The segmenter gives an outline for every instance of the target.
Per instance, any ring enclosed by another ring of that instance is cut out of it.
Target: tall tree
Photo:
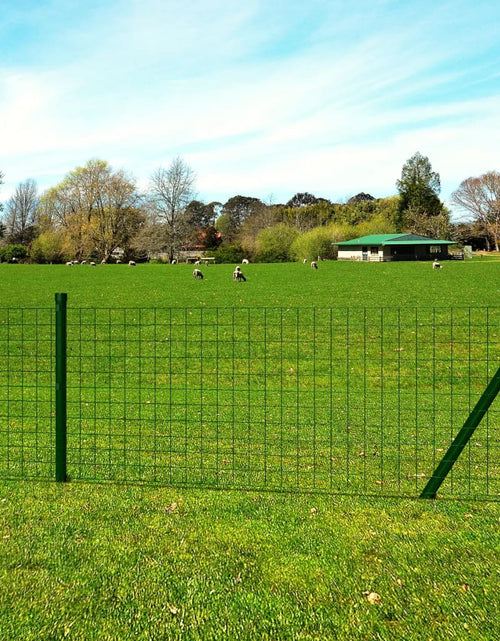
[[[151,176],[149,194],[151,211],[163,230],[164,234],[163,244],[169,256],[170,262],[174,259],[181,247],[189,236],[193,229],[190,218],[186,213],[186,209],[193,198],[194,190],[195,176],[192,169],[179,156],[172,161],[168,169],[160,168]]]
[[[452,202],[456,205],[470,214],[477,225],[483,232],[488,244],[491,239],[497,252],[500,248],[500,173],[496,171],[490,171],[478,177],[471,177],[464,180],[452,195]]]
[[[439,198],[440,188],[440,177],[438,173],[433,171],[429,159],[417,152],[405,163],[402,169],[401,177],[396,183],[400,198],[397,226],[400,231],[407,230],[409,221],[407,214],[411,213],[410,219],[414,222],[415,216],[431,217],[442,213],[443,206]]]
[[[32,179],[28,179],[18,185],[14,193],[8,201],[6,207],[5,217],[6,235],[9,243],[27,245],[35,237],[35,228],[38,205],[39,200],[36,182]]]
[[[287,207],[297,208],[315,204],[320,200],[308,192],[301,192],[295,194],[286,204]]]
[[[106,261],[116,247],[126,247],[142,223],[143,217],[141,202],[135,186],[135,181],[123,171],[113,171],[106,161],[98,160],[91,160],[83,167],[79,167],[67,175],[60,184],[47,191],[41,199],[40,216],[44,230],[53,229],[62,230],[69,246],[68,252],[79,258],[95,254],[98,258]]]
[[[244,223],[247,218],[263,210],[266,206],[262,201],[257,198],[238,195],[229,199],[224,205],[215,225],[217,230],[221,233],[224,244],[234,243],[236,241]]]

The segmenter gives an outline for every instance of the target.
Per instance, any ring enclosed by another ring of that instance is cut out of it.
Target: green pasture
[[[233,265],[202,266],[204,281],[194,281],[187,265],[0,266],[0,347],[9,355],[0,364],[0,446],[14,453],[1,469],[13,478],[0,481],[0,639],[497,639],[500,631],[495,611],[500,578],[497,566],[500,521],[496,502],[394,499],[390,494],[417,495],[419,488],[499,361],[499,315],[500,263],[476,260],[449,262],[439,271],[427,263],[365,264],[322,262],[316,272],[303,264],[244,265],[247,283],[232,282]],[[69,382],[70,475],[94,483],[21,481],[22,473],[41,478],[52,475],[51,443],[53,439],[51,340],[54,292],[68,292]],[[444,495],[499,495],[498,410],[496,405],[484,432],[479,431]],[[35,394],[45,399],[35,406]]]
[[[368,264],[331,261],[320,262],[317,272],[302,264],[250,264],[242,267],[248,280],[245,284],[232,282],[233,265],[201,266],[205,279],[196,282],[192,277],[193,267],[188,265],[98,265],[94,267],[87,265],[16,265],[0,264],[0,307],[39,306],[53,306],[54,292],[68,292],[69,305],[105,307],[226,307],[307,306],[311,307],[408,306],[483,306],[498,305],[500,293],[500,262],[476,259],[467,261],[448,261],[442,270],[432,270],[431,264],[426,262],[372,263]]]

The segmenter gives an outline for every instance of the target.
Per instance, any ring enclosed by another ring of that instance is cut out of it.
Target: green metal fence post
[[[55,354],[56,358],[55,379],[55,399],[56,403],[55,420],[55,478],[57,482],[67,482],[67,387],[66,383],[67,375],[67,293],[55,293]]]
[[[438,490],[482,419],[484,415],[500,391],[500,367],[485,390],[446,453],[426,485],[419,498],[435,498]]]

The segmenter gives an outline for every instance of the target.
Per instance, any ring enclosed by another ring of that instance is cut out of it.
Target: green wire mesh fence
[[[53,309],[0,309],[0,475],[4,477],[51,477],[54,472],[54,336],[55,326]]]
[[[69,307],[67,321],[67,471],[70,479],[132,481],[211,487],[418,495],[497,369],[500,359],[500,308],[343,308],[329,309],[307,308],[77,309]],[[0,324],[1,383],[0,388],[0,475],[49,477],[53,472],[53,381],[52,313],[48,310],[6,310]],[[500,496],[500,405],[496,399],[439,492],[445,495]]]

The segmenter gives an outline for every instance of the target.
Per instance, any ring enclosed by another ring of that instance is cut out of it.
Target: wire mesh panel
[[[71,478],[136,480],[209,486],[407,494],[418,494],[495,371],[500,360],[500,309],[389,308],[321,309],[295,308],[135,309],[68,309],[68,468]],[[499,446],[499,402],[497,398],[440,493],[500,495]]]
[[[53,460],[54,456],[53,440],[54,424],[53,392],[54,384],[53,364],[54,316],[52,309],[0,309],[0,473],[2,477],[52,477],[54,468]]]

